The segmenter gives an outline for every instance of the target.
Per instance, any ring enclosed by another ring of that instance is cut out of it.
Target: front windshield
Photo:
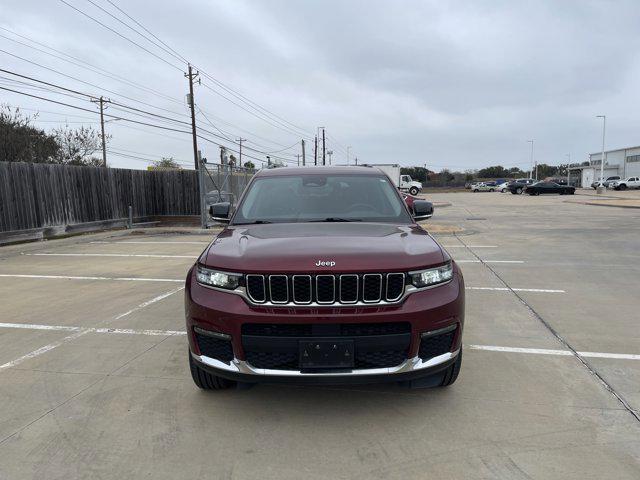
[[[232,224],[327,221],[354,221],[400,223],[413,223],[395,187],[386,176],[337,174],[321,175],[299,174],[257,178],[252,182],[233,219]]]

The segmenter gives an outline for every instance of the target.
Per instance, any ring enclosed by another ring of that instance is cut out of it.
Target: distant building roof
[[[610,153],[627,150],[636,149],[640,148],[640,146],[632,146],[630,147],[619,148],[617,149],[607,150],[606,149],[605,154]],[[598,152],[588,154],[590,155],[599,155],[603,152],[600,151]]]

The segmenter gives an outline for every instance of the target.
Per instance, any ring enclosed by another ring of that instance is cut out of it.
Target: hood
[[[434,239],[419,226],[366,223],[303,223],[229,226],[218,235],[201,257],[200,261],[211,268],[242,272],[266,273],[281,272],[294,273],[407,271],[439,264],[448,258]]]

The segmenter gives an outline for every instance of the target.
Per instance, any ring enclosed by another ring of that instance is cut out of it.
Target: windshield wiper
[[[328,217],[328,218],[317,220],[310,220],[310,222],[359,222],[363,220],[359,219],[350,219],[335,217]]]
[[[239,223],[235,223],[234,225],[244,225],[263,224],[268,224],[272,223],[271,221],[261,220],[255,220],[255,221]]]

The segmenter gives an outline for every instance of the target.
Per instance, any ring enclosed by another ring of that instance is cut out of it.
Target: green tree
[[[539,179],[543,179],[547,177],[552,177],[558,175],[558,166],[547,165],[547,164],[537,164],[537,173]],[[566,168],[565,173],[566,175]]]
[[[32,116],[24,115],[19,108],[13,108],[3,103],[0,107],[0,161],[15,162],[50,163],[55,163],[59,147],[54,137],[33,126],[32,122],[37,118],[37,114]]]
[[[249,169],[255,169],[255,165],[252,161],[248,161],[244,163],[244,168]]]
[[[479,170],[477,174],[479,178],[503,178],[509,176],[509,171],[502,166],[496,165],[497,166],[492,166],[484,168]]]
[[[427,181],[427,170],[423,167],[401,167],[400,171],[401,175],[409,175],[412,179],[416,181],[423,182]]]
[[[176,170],[180,170],[181,168],[180,164],[172,157],[162,157],[161,159],[153,162],[154,167],[161,169],[169,170],[171,169]]]

